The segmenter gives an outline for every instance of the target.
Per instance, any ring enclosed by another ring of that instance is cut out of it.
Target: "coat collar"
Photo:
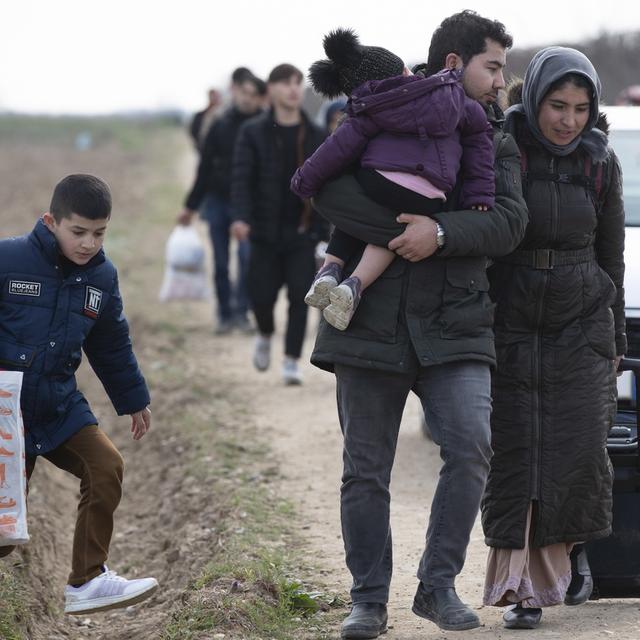
[[[259,110],[253,113],[248,114],[242,112],[233,104],[226,112],[227,117],[234,121],[243,122],[250,119],[260,115],[261,112]]]
[[[269,125],[274,127],[281,126],[276,122],[275,115],[275,111],[273,107],[271,107],[266,111],[264,113],[264,117],[269,124]],[[305,111],[301,109],[300,112],[301,120],[300,124],[302,124],[306,130],[310,128],[310,120]]]
[[[60,255],[59,246],[53,233],[47,227],[40,217],[29,236],[30,241],[34,243],[45,256],[48,262],[54,267],[59,265],[60,261]],[[98,265],[105,261],[105,254],[103,249],[102,249],[85,265],[77,265],[77,270],[84,270]]]

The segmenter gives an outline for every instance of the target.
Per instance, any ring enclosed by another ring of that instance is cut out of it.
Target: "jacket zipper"
[[[542,338],[543,332],[541,327],[543,316],[544,302],[549,282],[549,271],[544,271],[543,279],[542,294],[539,298],[536,317],[536,331],[534,337],[534,347],[533,352],[536,359],[534,366],[534,436],[532,445],[531,499],[539,501],[542,491],[542,475],[540,471],[542,456],[542,420],[541,403],[542,391],[541,387],[542,379]],[[553,246],[557,235],[558,217],[558,183],[552,183],[551,198],[551,237],[549,245]],[[549,172],[554,173],[556,169],[556,161],[552,155],[549,165]],[[539,505],[538,516],[540,512],[540,503]]]
[[[531,500],[538,500],[540,495],[540,478],[539,467],[541,458],[542,438],[541,391],[542,369],[542,332],[541,325],[543,314],[543,305],[548,283],[548,275],[545,271],[536,312],[536,329],[534,336],[533,354],[535,359],[533,370],[533,389],[534,393],[533,402],[533,428],[531,468]]]
[[[549,283],[549,272],[545,271],[543,277],[542,294],[539,299],[537,310],[536,325],[536,332],[534,338],[534,353],[537,360],[534,370],[534,377],[536,393],[534,399],[534,432],[535,440],[533,448],[533,454],[531,480],[531,500],[537,500],[537,510],[535,514],[535,522],[531,523],[532,530],[537,531],[537,521],[541,518],[542,506],[540,499],[542,492],[542,475],[540,468],[542,461],[542,414],[541,409],[542,385],[542,319],[544,308],[544,301]],[[551,236],[548,248],[552,247],[558,233],[558,215],[559,189],[557,183],[552,183],[551,196]],[[549,171],[555,174],[556,166],[556,159],[552,156],[549,165]]]
[[[558,182],[552,182],[552,197],[554,201],[552,203],[551,237],[551,246],[557,237],[558,231],[558,211],[559,191]],[[552,156],[549,165],[549,171],[556,174],[557,168],[556,158]]]

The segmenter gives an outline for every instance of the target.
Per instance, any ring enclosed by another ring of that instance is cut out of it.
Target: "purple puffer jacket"
[[[336,130],[295,173],[290,188],[300,197],[310,197],[316,194],[327,181],[336,176],[358,159],[364,168],[411,173],[426,178],[436,187],[446,192],[452,191],[461,165],[463,170],[462,209],[475,205],[494,206],[495,187],[492,131],[485,112],[479,103],[467,97],[460,82],[461,73],[456,70],[445,70],[426,78],[419,76],[398,76],[379,81],[370,81],[357,88],[351,96],[347,105],[347,117]]]

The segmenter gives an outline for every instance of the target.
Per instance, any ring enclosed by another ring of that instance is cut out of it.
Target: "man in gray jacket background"
[[[459,600],[453,585],[464,563],[466,550],[487,478],[490,458],[491,366],[495,365],[493,307],[488,294],[487,257],[511,253],[523,239],[528,213],[521,192],[519,155],[515,141],[502,131],[502,114],[496,104],[498,90],[504,88],[503,69],[512,40],[501,23],[484,18],[471,11],[464,11],[446,18],[433,35],[424,72],[427,76],[443,68],[463,68],[464,91],[483,105],[494,128],[496,204],[489,212],[455,210],[455,190],[449,202],[449,210],[429,217],[404,214],[398,216],[367,198],[352,176],[344,176],[328,184],[313,201],[316,209],[347,232],[367,242],[391,248],[400,256],[365,293],[347,331],[338,331],[325,322],[321,324],[311,362],[336,374],[339,419],[344,438],[344,467],[341,492],[341,518],[347,565],[353,577],[351,613],[342,624],[342,638],[374,638],[386,630],[388,597],[392,570],[392,542],[389,521],[389,485],[402,413],[410,390],[419,395],[434,441],[440,445],[443,465],[432,505],[424,552],[417,573],[420,580],[413,605],[413,612],[450,631],[479,627],[478,615]]]

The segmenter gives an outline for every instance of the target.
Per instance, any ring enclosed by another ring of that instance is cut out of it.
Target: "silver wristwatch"
[[[445,244],[445,233],[443,227],[438,223],[436,223],[436,244],[439,249],[443,248]]]

